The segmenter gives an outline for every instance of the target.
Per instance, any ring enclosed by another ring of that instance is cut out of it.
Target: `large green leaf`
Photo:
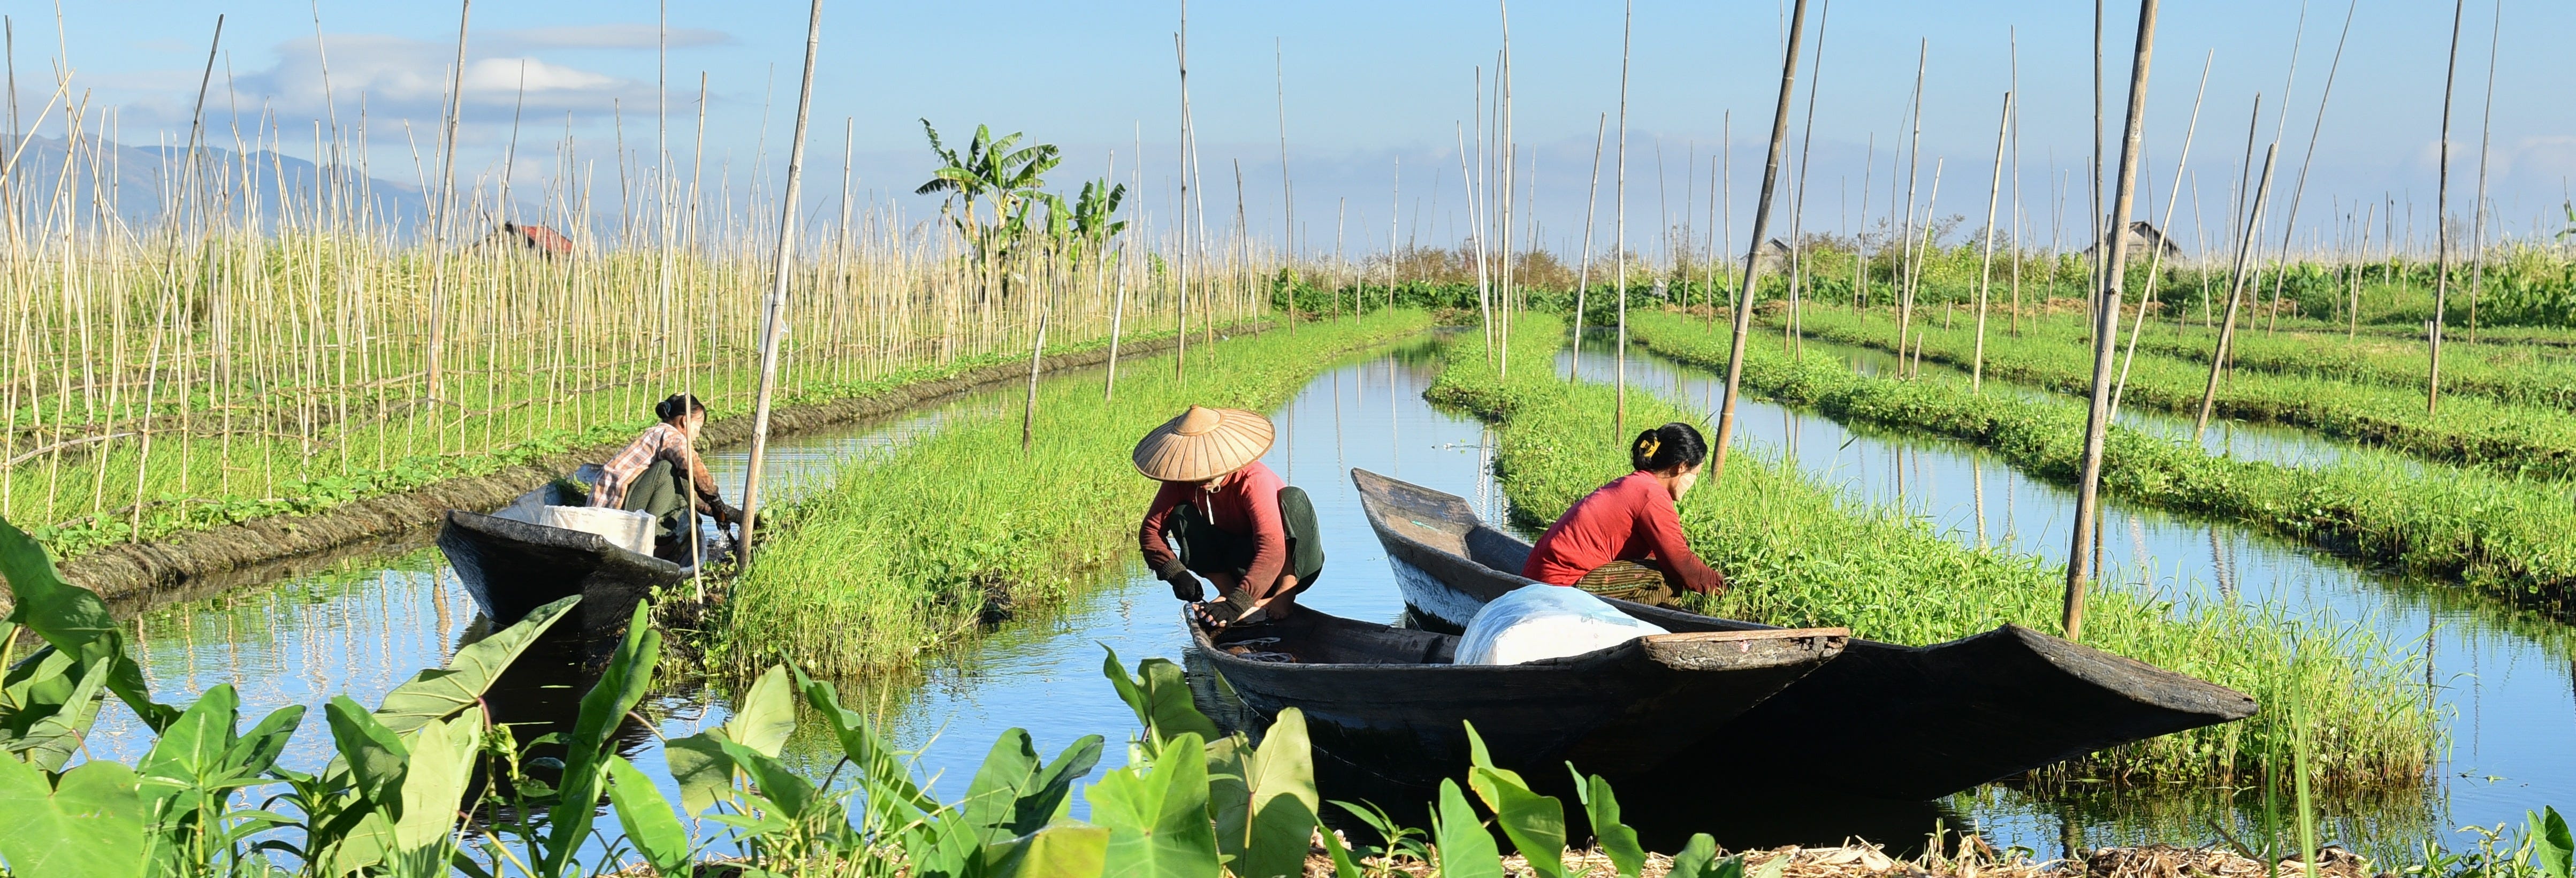
[[[2550,878],[2576,878],[2570,874],[2576,872],[2576,836],[2572,836],[2568,822],[2552,807],[2545,807],[2542,813],[2533,813],[2530,818],[2534,863]]]
[[[1564,874],[1562,856],[1568,837],[1561,800],[1534,792],[1516,772],[1496,768],[1482,739],[1470,722],[1465,728],[1472,746],[1469,784],[1494,815],[1499,826],[1528,861],[1533,873],[1541,878],[1561,878]]]
[[[1024,835],[1062,818],[1069,810],[1073,784],[1090,773],[1097,764],[1103,751],[1104,739],[1097,735],[1086,735],[1069,744],[1038,774],[1033,785],[1022,792],[1014,808],[1013,829]]]
[[[619,646],[599,680],[584,697],[571,735],[567,738],[557,804],[549,812],[550,829],[543,858],[546,874],[561,874],[588,833],[595,818],[594,806],[601,794],[602,768],[614,730],[648,691],[662,636],[650,624],[650,605],[638,601]]]
[[[1030,736],[1025,729],[1009,728],[998,737],[970,782],[966,798],[955,807],[978,845],[989,845],[1008,840],[1020,834],[1012,831],[1014,807],[1023,790],[1032,784],[1041,766]]]
[[[1186,732],[1168,742],[1163,753],[1147,769],[1133,765],[1108,773],[1085,791],[1096,823],[1112,829],[1105,860],[1107,874],[1145,878],[1218,878],[1220,863],[1212,825],[1205,812],[1208,783],[1202,737]]]
[[[1095,878],[1104,874],[1107,847],[1112,833],[1108,828],[1080,825],[1061,825],[1044,829],[999,843],[986,852],[991,878]]]
[[[105,761],[89,761],[61,775],[58,782],[49,782],[46,772],[18,760],[0,759],[0,828],[0,857],[13,875],[29,877],[76,876],[83,878],[119,878],[142,875],[146,861],[143,805],[136,776],[124,766]]]
[[[345,696],[334,696],[324,707],[339,760],[350,774],[350,780],[361,797],[390,812],[400,800],[399,789],[410,751],[399,734],[377,721],[376,716]]]
[[[1611,859],[1616,874],[1622,878],[1639,878],[1648,856],[1635,830],[1622,822],[1621,810],[1609,783],[1598,775],[1586,777],[1569,762],[1568,767],[1573,776],[1594,835],[1594,844]]]
[[[727,797],[731,789],[733,764],[723,753],[721,729],[716,729],[664,741],[665,762],[681,793],[681,808],[690,815],[702,814],[716,802]]]
[[[401,786],[401,812],[394,826],[394,842],[402,856],[415,861],[433,860],[443,864],[447,859],[445,846],[451,840],[461,803],[470,780],[483,725],[482,716],[471,714],[448,721],[423,725],[408,736],[411,753]]]
[[[1444,878],[1504,878],[1499,853],[1493,838],[1454,781],[1445,778],[1441,781],[1433,831],[1440,874]]]
[[[815,803],[817,790],[812,782],[777,760],[730,741],[720,741],[721,745],[729,758],[750,777],[760,795],[778,810],[777,816],[790,820],[800,820]]]
[[[765,755],[776,756],[795,728],[794,692],[784,665],[777,665],[762,674],[736,704],[733,714],[722,727],[727,737]]]
[[[1743,878],[1744,870],[1741,857],[1718,858],[1718,849],[1712,837],[1704,833],[1692,835],[1681,852],[1674,854],[1672,867],[1668,874],[1671,878]],[[1778,858],[1779,862],[1785,863],[1785,858]]]
[[[459,650],[445,668],[424,670],[408,681],[392,690],[374,712],[379,723],[397,733],[408,732],[428,722],[444,720],[479,702],[485,692],[526,648],[567,613],[581,598],[573,595],[539,607],[518,622]]]
[[[1229,866],[1235,874],[1247,878],[1301,877],[1318,819],[1320,801],[1315,787],[1311,747],[1301,710],[1289,708],[1281,713],[1245,764],[1249,811],[1242,854]]]
[[[0,575],[7,579],[15,604],[6,619],[37,633],[46,642],[62,652],[87,659],[96,655],[111,665],[104,685],[128,704],[149,727],[158,730],[177,717],[178,709],[152,701],[141,669],[123,649],[123,639],[104,602],[96,593],[67,583],[41,545],[6,520],[0,518]]]
[[[11,718],[27,720],[24,729],[7,741],[6,750],[42,770],[59,770],[79,748],[95,721],[106,694],[103,689],[113,670],[112,662],[90,662],[79,680],[53,704],[31,704],[29,709]],[[63,662],[68,667],[78,667],[79,663]],[[47,659],[62,655],[58,651]]]
[[[188,782],[191,786],[200,779],[216,774],[224,753],[230,747],[238,718],[238,696],[233,686],[224,683],[208,689],[174,721],[163,730],[151,749],[137,765],[138,773],[146,777]]]
[[[822,716],[840,744],[844,754],[858,770],[863,781],[874,786],[883,795],[914,811],[924,814],[939,811],[941,804],[923,792],[913,780],[909,769],[897,752],[878,735],[866,718],[841,706],[832,685],[804,677],[801,671],[796,671],[800,689],[805,693],[808,703]]]
[[[691,876],[693,846],[689,834],[660,792],[653,783],[624,758],[611,756],[607,764],[609,797],[627,837],[659,875],[667,878]]]
[[[1196,734],[1204,741],[1220,737],[1214,722],[1197,709],[1182,668],[1166,659],[1150,658],[1140,663],[1135,678],[1129,676],[1114,650],[1103,644],[1107,653],[1103,671],[1123,701],[1128,704],[1149,732],[1149,742],[1159,746],[1182,734]]]

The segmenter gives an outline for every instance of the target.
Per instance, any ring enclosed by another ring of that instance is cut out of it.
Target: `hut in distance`
[[[570,256],[574,249],[573,240],[548,226],[503,222],[498,229],[478,243],[482,246],[493,247],[513,252],[522,252],[551,259]]]
[[[2155,257],[2159,251],[2167,262],[2183,260],[2183,251],[2160,230],[2147,221],[2131,221],[2122,237],[2126,248],[2126,258],[2130,263],[2141,264]],[[2087,247],[2083,255],[2089,259],[2097,255],[2098,247]]]

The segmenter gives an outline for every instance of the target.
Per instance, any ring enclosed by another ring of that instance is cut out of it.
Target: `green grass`
[[[2481,592],[2560,612],[2576,597],[2576,512],[2559,486],[2477,471],[2408,462],[2383,453],[2351,449],[2337,463],[2297,468],[2209,455],[2197,446],[2115,425],[2107,446],[2102,489],[2135,502],[2179,512],[2215,516],[2368,560],[2467,583]],[[1744,374],[1746,391],[1821,412],[1840,421],[1861,421],[1960,439],[1991,449],[2025,472],[2064,483],[2073,482],[2080,459],[2084,404],[2072,398],[2031,399],[2003,393],[1973,394],[1963,380],[1929,377],[1908,381],[1858,375],[1820,357],[1791,361],[1774,336],[1749,344]],[[1674,314],[1632,314],[1633,339],[1685,364],[1720,370],[1727,354],[1724,332]]]
[[[1134,556],[1133,528],[1157,485],[1134,472],[1128,454],[1137,438],[1191,404],[1271,410],[1339,356],[1421,332],[1429,322],[1420,312],[1398,311],[1353,322],[1334,319],[1220,342],[1213,352],[1194,345],[1187,379],[1175,382],[1170,355],[1134,361],[1122,368],[1115,402],[1104,404],[1097,382],[1052,382],[1041,387],[1034,445],[1023,454],[1015,415],[962,420],[884,456],[851,460],[835,475],[832,490],[792,508],[739,582],[712,634],[711,662],[745,670],[786,659],[817,673],[843,674],[909,665],[919,653],[969,635],[994,615],[1060,600],[1094,579],[1097,569]]]
[[[2214,404],[2214,417],[2293,425],[2341,440],[2399,451],[2424,460],[2556,480],[2576,478],[2576,415],[2561,408],[2506,402],[2488,396],[2447,394],[2438,413],[2427,414],[2420,374],[2412,387],[2353,381],[2323,364],[2309,374],[2241,370],[2220,385]],[[2069,320],[2025,324],[2026,335],[2012,338],[1990,322],[1985,355],[1985,375],[2076,396],[2089,396],[2092,354]],[[2131,369],[2121,404],[2194,416],[2207,383],[2206,354],[2197,361],[2159,353],[2143,342]],[[1802,322],[1808,336],[1893,351],[1894,320],[1863,321],[1840,309],[1811,309]],[[1967,369],[1974,360],[1973,315],[1963,314],[1945,331],[1936,313],[1917,321],[1924,359]],[[2497,369],[2471,372],[2491,376]]]
[[[1964,548],[1896,507],[1851,504],[1837,488],[1753,452],[1732,454],[1721,478],[1706,481],[1681,506],[1691,545],[1735,580],[1730,593],[1696,608],[1703,612],[1782,625],[1850,627],[1861,637],[1911,644],[1939,643],[2013,622],[2052,633],[2057,627],[2064,575],[2059,565],[2002,551]],[[2444,734],[2422,687],[2420,659],[2362,626],[2291,615],[2275,607],[2228,604],[2181,606],[2100,587],[2087,607],[2087,644],[2247,691],[2265,702],[2266,712],[2248,721],[2158,738],[2100,753],[2050,771],[2042,780],[2094,780],[2143,785],[2225,783],[2258,776],[2263,749],[2285,731],[2269,706],[2293,686],[2309,693],[2323,779],[2341,788],[2417,786]],[[1462,334],[1431,394],[1434,401],[1463,406],[1501,425],[1496,468],[1515,509],[1543,521],[1626,469],[1621,438],[1612,434],[1613,391],[1603,386],[1567,383],[1535,368],[1499,381],[1484,364],[1479,337]],[[1542,362],[1562,341],[1555,318],[1528,315],[1516,335],[1514,362]],[[1684,410],[1650,394],[1630,393],[1629,428],[1691,418]]]

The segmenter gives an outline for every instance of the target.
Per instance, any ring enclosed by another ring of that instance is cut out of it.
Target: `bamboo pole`
[[[2270,310],[2266,317],[2266,335],[2270,337],[2275,331],[2285,288],[2295,231],[2308,173],[2312,167],[2315,149],[2321,138],[2322,124],[2339,70],[2340,62],[2358,2],[2354,0],[2348,7],[2347,16],[2320,97],[2314,124],[2298,178],[2294,181],[2293,196],[2285,221],[2276,269]],[[2286,124],[2286,111],[2281,121]]]
[[[2099,484],[2108,423],[2109,372],[2114,348],[2126,247],[2113,247],[2105,260],[2100,304],[2095,313],[2094,371],[2068,567],[2063,629],[2068,640],[2080,641],[2086,585],[2091,566],[2088,548],[2099,525],[2096,519]],[[2158,0],[2141,0],[2123,144],[2115,185],[2111,223],[2121,225],[2132,208],[2133,190],[2142,148],[2143,126]]]
[[[2200,441],[2210,420],[2217,386],[2231,352],[2235,323],[2255,246],[2255,237],[2259,232],[2259,225],[2267,200],[2279,144],[2275,143],[2267,148],[2260,184],[2254,195],[2252,209],[2246,221],[2225,304],[2203,397],[2194,423],[2194,442]]]
[[[1587,304],[1589,266],[1592,260],[1594,221],[1597,210],[1597,195],[1603,140],[1608,114],[1603,112],[1596,124],[1596,147],[1586,202],[1587,206],[1582,252],[1579,265],[1577,297],[1573,335],[1574,343],[1570,353],[1567,381],[1576,381],[1581,359],[1583,325]]]
[[[1923,83],[1928,66],[1928,39],[1924,39],[1918,48],[1918,73],[1908,111],[1912,131],[1908,154],[1908,166],[1904,214],[1899,223],[1901,239],[1899,261],[1891,264],[1891,290],[1898,313],[1897,353],[1902,361],[1910,331],[1913,301],[1910,295],[1910,287],[1903,282],[1916,258],[1914,229],[1916,184],[1919,180],[1919,153]],[[1904,371],[1900,362],[1900,374]]]
[[[1802,323],[1804,286],[1807,282],[1806,242],[1803,237],[1803,211],[1812,153],[1813,129],[1825,43],[1830,21],[1830,0],[1826,0],[1819,13],[1818,50],[1810,68],[1806,117],[1801,138],[1801,153],[1796,174],[1798,182],[1792,198],[1790,246],[1792,265],[1789,289],[1790,312],[1784,324],[1784,342],[1790,345],[1794,359],[1803,360]]]
[[[461,110],[463,69],[465,62],[471,0],[461,0],[456,58],[451,74],[451,91],[444,121],[442,173],[443,181],[437,213],[431,224],[432,245],[430,256],[432,267],[431,294],[427,316],[426,365],[423,384],[428,401],[440,402],[445,328],[445,241],[453,234],[454,186],[454,159],[456,131]]]
[[[1618,320],[1616,346],[1616,404],[1614,412],[1614,438],[1623,441],[1628,437],[1625,431],[1626,397],[1626,368],[1628,283],[1624,230],[1625,218],[1624,199],[1625,159],[1627,140],[1626,110],[1629,64],[1633,23],[1633,0],[1627,0],[1623,17],[1623,43],[1618,114],[1623,133],[1618,143],[1614,188],[1614,242],[1618,304]]]
[[[1981,393],[1982,368],[1992,270],[1996,220],[1995,214],[1998,210],[2006,142],[2015,96],[2008,91],[2004,94],[1998,124],[1997,144],[1990,186],[1989,205],[1984,234],[1977,302],[1976,324],[1972,360],[1972,394]]]
[[[1180,128],[1181,148],[1178,199],[1177,283],[1175,305],[1176,336],[1174,380],[1176,384],[1185,379],[1187,358],[1189,281],[1190,256],[1192,251],[1191,220],[1191,195],[1194,188],[1192,175],[1195,153],[1187,78],[1187,0],[1179,0],[1180,25],[1175,37],[1181,110]]]
[[[2450,158],[2449,136],[2453,93],[2456,79],[2459,38],[2465,9],[2465,0],[2455,0],[2454,28],[2451,37],[2439,136],[2439,163],[2437,175],[2437,205],[2435,218],[2437,249],[2434,316],[2428,333],[2429,366],[2427,392],[2427,413],[2438,413],[2442,330],[2444,326],[2452,253],[2447,204]]]
[[[2490,62],[2488,70],[2482,119],[2476,195],[2472,235],[2473,263],[2471,292],[2469,304],[2468,343],[2476,344],[2477,310],[2483,287],[2483,279],[2486,260],[2487,196],[2487,175],[2490,149],[2495,72],[2501,34],[2502,0],[2497,0],[2494,23],[2491,28]]]
[[[1759,275],[1758,271],[1788,129],[1807,0],[1795,0],[1784,51],[1781,77],[1761,187],[1758,195],[1733,324],[1725,388],[1709,476],[1712,481],[1722,476],[1735,421],[1743,358],[1751,326],[1751,318]]]
[[[2179,201],[2182,183],[2188,171],[2188,162],[2196,136],[2197,123],[2214,54],[2213,50],[2205,57],[2204,70],[2195,97],[2193,110],[2167,202],[2167,208],[2156,230],[2158,239],[2155,243],[2148,276],[2148,286],[2132,326],[2127,346],[2111,396],[2110,416],[2116,420],[2148,311],[2156,301],[2161,282],[2161,268],[2170,239],[2171,223]],[[2127,246],[2124,235],[2121,246]]]
[[[747,464],[740,529],[740,556],[744,567],[750,565],[781,343],[785,336],[788,296],[804,153],[818,47],[822,0],[811,0],[806,50],[776,242],[773,275],[768,295],[760,359],[760,377],[756,392],[753,431]],[[694,509],[688,515],[694,521]]]

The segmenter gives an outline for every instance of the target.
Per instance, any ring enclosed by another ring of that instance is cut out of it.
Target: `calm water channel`
[[[2337,560],[2236,529],[2112,506],[2105,521],[2107,580],[2180,597],[2278,602],[2297,611],[2325,613],[2431,653],[2445,706],[2457,712],[2451,750],[2424,794],[2336,804],[2331,837],[2378,846],[2449,834],[2459,823],[2508,821],[2541,804],[2576,805],[2576,707],[2566,629],[2490,609],[2442,588],[2375,576]],[[238,686],[248,715],[345,694],[366,704],[482,631],[472,604],[422,537],[311,572],[143,611],[128,622],[141,632],[147,672],[164,699],[182,700],[219,683]],[[1178,659],[1185,649],[1176,605],[1162,584],[1128,569],[1067,606],[1013,620],[990,637],[905,676],[843,683],[844,702],[878,713],[892,737],[919,751],[920,768],[955,796],[1000,731],[1025,726],[1048,754],[1086,733],[1121,739],[1135,723],[1099,674],[1104,643],[1129,663],[1154,655]],[[1433,409],[1420,398],[1438,365],[1423,346],[1336,363],[1274,414],[1281,437],[1265,461],[1311,493],[1323,522],[1328,568],[1306,603],[1333,614],[1393,622],[1404,609],[1345,473],[1359,466],[1467,496],[1499,522],[1504,504],[1489,475],[1489,434],[1479,423]],[[2068,494],[2033,481],[1961,444],[1846,429],[1818,416],[1748,402],[1742,428],[1748,442],[1841,484],[1858,500],[1899,503],[1965,543],[1980,539],[2048,557],[2065,551]],[[2070,837],[2084,846],[2146,840],[2215,840],[2199,819],[2220,797],[2208,792],[2044,800],[1992,787],[1943,802],[1937,812],[1954,827],[1970,823],[1994,840],[2055,854]],[[1016,392],[977,394],[890,419],[791,437],[772,450],[771,478],[786,497],[829,488],[829,473],[851,459],[883,454],[950,419],[1015,415]],[[644,707],[659,736],[686,735],[726,717],[723,686],[688,683],[658,692]],[[1694,405],[1714,400],[1708,377],[1631,351],[1628,378],[1639,386]],[[2292,460],[2335,453],[2333,447],[2296,433],[2237,433],[2217,451]],[[113,705],[89,744],[91,754],[131,761],[150,743],[130,715]],[[288,763],[315,768],[331,755],[318,709],[295,739]],[[650,776],[666,778],[654,735],[636,735],[624,749]],[[836,755],[822,736],[799,735],[790,754],[820,764]],[[726,484],[739,484],[742,452],[710,455]],[[1807,829],[1766,843],[1839,841],[1829,829]],[[1861,351],[1826,350],[1867,369],[1884,363]],[[1609,358],[1587,354],[1584,371],[1606,379]],[[583,679],[564,680],[559,696],[576,700]],[[1096,369],[1048,380],[1097,383]]]

